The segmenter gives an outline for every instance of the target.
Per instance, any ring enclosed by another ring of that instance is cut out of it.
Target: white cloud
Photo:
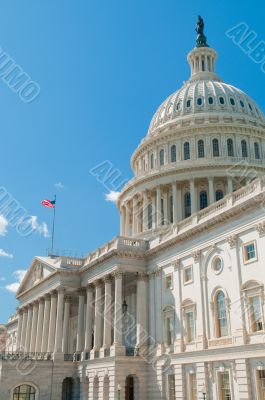
[[[63,189],[64,187],[63,183],[60,181],[56,183],[55,184],[54,186],[58,189]]]
[[[120,193],[121,192],[114,191],[110,191],[109,193],[105,195],[105,200],[111,202],[116,203],[118,200]]]
[[[5,286],[5,288],[9,291],[13,293],[16,293],[27,271],[25,270],[16,270],[18,271],[14,271],[13,276],[15,277],[16,281],[10,284]]]
[[[2,215],[0,215],[0,236],[5,236],[6,232],[7,232],[8,220]]]
[[[37,216],[31,216],[29,222],[33,230],[37,232],[41,235],[47,238],[49,237],[49,233],[47,225],[45,222],[39,223],[37,219]]]
[[[13,254],[8,253],[2,249],[0,249],[0,257],[2,257],[13,258]]]

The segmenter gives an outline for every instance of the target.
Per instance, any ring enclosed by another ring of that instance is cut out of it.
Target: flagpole
[[[56,194],[54,197],[55,204],[54,202],[54,207],[53,211],[54,209],[53,217],[52,232],[52,240],[51,255],[53,255],[54,239],[55,223],[56,206]]]

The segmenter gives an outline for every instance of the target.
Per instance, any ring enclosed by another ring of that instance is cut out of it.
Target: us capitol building
[[[242,91],[226,83],[215,73],[216,51],[208,46],[204,32],[203,20],[198,18],[196,46],[187,56],[191,71],[190,79],[163,102],[154,115],[147,134],[133,154],[131,161],[134,176],[120,194],[117,205],[120,211],[120,235],[84,258],[72,258],[61,256],[35,257],[17,293],[19,304],[17,312],[0,330],[2,349],[0,356],[0,400],[173,400],[177,399],[196,400],[204,399],[223,400],[265,400],[265,325],[264,302],[265,264],[265,120],[262,112],[253,100]]]

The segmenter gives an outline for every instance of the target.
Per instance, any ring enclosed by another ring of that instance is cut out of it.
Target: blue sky
[[[74,1],[62,0],[41,2],[12,0],[1,4],[0,21],[0,46],[40,87],[40,94],[32,103],[26,103],[0,78],[1,151],[0,164],[0,186],[5,188],[19,204],[27,210],[36,232],[27,237],[21,237],[8,221],[0,218],[0,322],[5,322],[17,305],[13,291],[35,255],[44,255],[51,242],[45,229],[51,230],[52,211],[41,206],[40,201],[44,198],[52,198],[56,192],[58,198],[55,247],[81,253],[87,253],[118,234],[119,224],[118,213],[114,204],[105,200],[107,190],[89,172],[91,168],[107,160],[120,171],[122,180],[131,177],[130,156],[140,141],[145,135],[152,116],[158,106],[169,94],[178,89],[189,76],[189,69],[185,56],[194,46],[197,15],[201,14],[205,20],[205,29],[209,44],[219,52],[217,71],[223,79],[249,93],[265,110],[264,85],[265,76],[260,67],[225,35],[225,31],[243,21],[256,33],[259,40],[265,40],[263,2],[254,0],[250,3],[239,1],[195,1],[181,2],[174,0],[95,1],[85,0]]]

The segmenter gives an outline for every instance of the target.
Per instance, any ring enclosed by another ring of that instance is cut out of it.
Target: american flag
[[[42,200],[41,203],[42,205],[48,208],[52,208],[54,209],[55,207],[56,200],[55,202],[55,200],[51,201],[52,200],[44,199],[46,200]]]

